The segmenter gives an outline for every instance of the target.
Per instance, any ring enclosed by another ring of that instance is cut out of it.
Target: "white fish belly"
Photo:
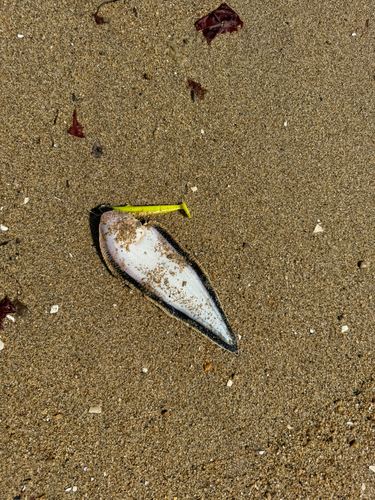
[[[219,310],[195,271],[188,263],[158,231],[155,227],[144,226],[145,234],[136,244],[121,245],[116,240],[116,235],[107,235],[107,247],[112,256],[121,269],[134,279],[161,299],[167,304],[212,331],[227,343],[232,344],[233,342],[230,334]]]

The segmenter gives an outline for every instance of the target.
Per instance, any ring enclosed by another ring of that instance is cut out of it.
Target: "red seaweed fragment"
[[[202,100],[204,99],[206,92],[207,94],[207,89],[204,89],[201,85],[201,84],[190,79],[188,79],[187,82],[188,87],[194,92],[194,94]]]
[[[68,132],[72,135],[79,138],[85,138],[85,136],[83,132],[83,126],[80,124],[79,123],[77,119],[77,114],[76,110],[74,110],[73,117],[73,125],[70,127]]]
[[[237,31],[238,26],[242,28],[243,23],[239,17],[226,3],[222,3],[216,10],[196,21],[195,25],[196,31],[202,30],[203,34],[209,44],[218,34]]]
[[[3,325],[2,320],[8,315],[6,314],[11,314],[16,312],[16,309],[14,305],[6,295],[0,302],[0,329],[1,331],[3,329]]]

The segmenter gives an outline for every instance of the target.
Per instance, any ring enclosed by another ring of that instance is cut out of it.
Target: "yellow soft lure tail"
[[[115,210],[130,213],[135,213],[149,215],[156,215],[163,214],[175,211],[182,210],[184,211],[188,218],[191,218],[189,211],[185,203],[177,205],[165,205],[143,206],[134,206],[128,205],[121,207],[111,207]]]

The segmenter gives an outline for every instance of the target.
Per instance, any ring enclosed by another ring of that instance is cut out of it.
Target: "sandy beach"
[[[104,500],[375,499],[375,437],[375,328],[374,147],[375,15],[368,2],[348,2],[232,0],[229,4],[244,22],[242,30],[218,35],[209,45],[193,23],[219,6],[219,1],[122,0],[103,5],[98,11],[105,23],[97,24],[93,15],[101,1],[3,0],[0,6],[0,263],[0,300],[6,296],[27,306],[25,313],[2,320],[0,360],[0,498],[4,500]],[[214,287],[238,341],[238,357],[224,350],[204,336],[163,313],[139,293],[107,272],[90,231],[90,211],[99,205],[151,205],[183,203],[190,207],[191,220],[176,211],[158,219],[173,237],[203,266]],[[85,137],[69,135],[75,109]],[[207,91],[201,100],[188,86],[189,78]],[[96,140],[101,144],[102,154],[91,154]]]

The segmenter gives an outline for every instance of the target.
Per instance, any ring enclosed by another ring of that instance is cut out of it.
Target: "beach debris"
[[[24,35],[22,34],[17,34],[17,37],[21,39],[22,38],[24,38]]]
[[[79,489],[78,488],[77,486],[73,486],[72,489],[73,492],[75,492]]]
[[[205,96],[205,95],[208,91],[201,86],[201,84],[194,81],[190,79],[187,80],[187,85],[192,91],[200,100],[203,100]]]
[[[314,232],[313,230],[313,234],[323,233],[324,231],[323,227],[318,223],[315,227]]]
[[[129,213],[115,210],[102,213],[99,226],[99,244],[105,262],[112,273],[123,278],[140,291],[152,302],[167,313],[207,336],[214,342],[237,355],[237,345],[236,340],[218,299],[208,279],[197,263],[158,225],[154,223],[143,224]]]
[[[142,367],[142,373],[147,374],[148,373],[148,369],[144,367],[143,369]]]
[[[349,331],[349,327],[347,325],[343,325],[341,328],[341,332],[344,333],[345,333]]]
[[[58,312],[59,308],[59,306],[57,305],[53,305],[52,307],[51,305],[50,314],[54,314]]]
[[[0,350],[3,350],[4,346],[4,344],[0,339]]]
[[[193,186],[192,188],[191,186],[191,189],[194,193],[197,192],[198,189],[197,186]]]
[[[83,126],[80,124],[79,123],[77,119],[77,113],[76,108],[73,113],[73,125],[68,129],[69,134],[79,138],[85,138],[85,136],[83,132]]]
[[[196,21],[195,26],[197,31],[201,30],[209,45],[218,34],[236,32],[238,27],[243,27],[243,23],[239,17],[226,3],[222,3],[216,10]]]
[[[99,158],[102,156],[103,150],[102,152],[102,147],[99,141],[95,141],[93,145],[91,155],[95,157],[95,158]]]
[[[96,24],[101,25],[106,23],[109,21],[106,21],[103,17],[99,16],[99,9],[103,6],[107,4],[109,4],[117,2],[119,0],[109,0],[105,1],[98,6],[96,11],[93,15]]]
[[[8,227],[1,224],[0,225],[0,230],[6,232],[4,231],[8,231],[9,229]]]
[[[371,465],[373,466],[369,466],[369,469],[373,472],[375,473],[375,466]]]
[[[2,320],[7,317],[8,314],[16,313],[16,309],[14,305],[6,295],[0,302],[0,330],[4,329],[3,328],[3,325]]]
[[[184,211],[188,218],[191,218],[189,211],[185,203],[182,203],[178,205],[161,205],[139,206],[134,206],[128,205],[124,206],[112,207],[114,211],[115,210],[123,212],[128,213],[134,214],[136,216],[143,217],[149,215],[159,215],[171,212],[180,210]]]
[[[102,412],[102,407],[99,405],[95,406],[93,406],[89,408],[89,413],[92,414],[101,414]]]
[[[233,380],[230,379],[228,380],[226,385],[228,386],[226,387],[232,387],[233,383]]]
[[[357,264],[357,265],[361,270],[366,269],[370,267],[370,263],[368,261],[360,260]]]
[[[25,205],[29,202],[29,198],[27,197],[25,197],[24,200],[23,204],[25,204]]]

